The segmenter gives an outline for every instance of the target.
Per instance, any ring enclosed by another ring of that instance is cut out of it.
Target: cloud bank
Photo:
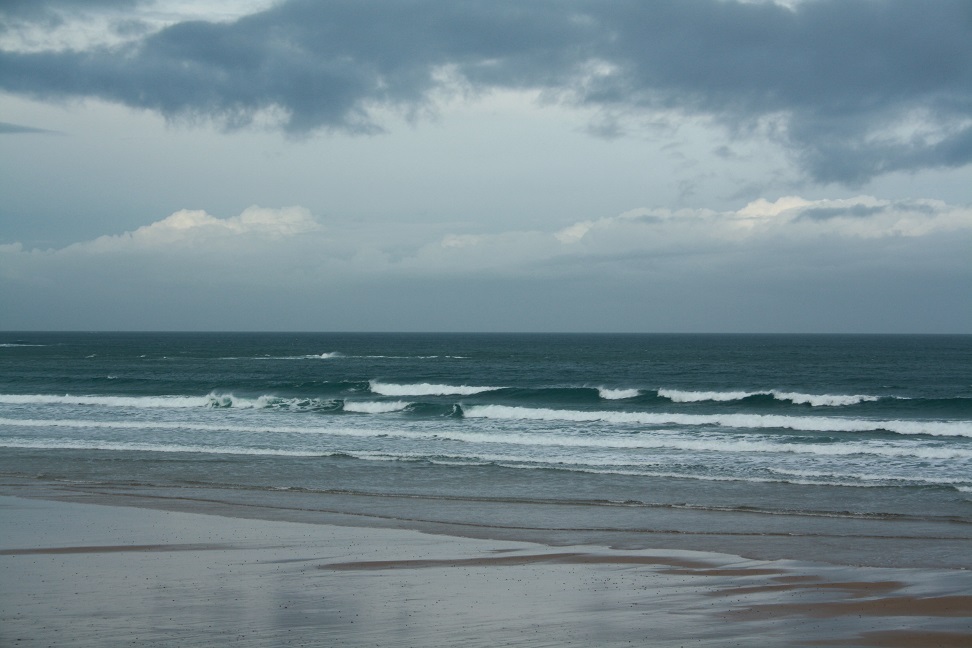
[[[0,50],[0,90],[45,100],[90,97],[157,112],[173,120],[213,120],[232,129],[269,117],[296,137],[320,129],[373,133],[382,131],[381,112],[390,108],[417,117],[443,96],[500,89],[540,91],[545,100],[596,110],[600,132],[614,136],[624,134],[625,116],[663,113],[712,119],[737,137],[766,136],[782,144],[812,180],[856,185],[887,172],[960,167],[972,162],[972,5],[962,0],[917,3],[909,0],[810,0],[792,5],[705,0],[519,2],[484,0],[334,1],[290,0],[230,22],[184,21],[114,45],[40,51]],[[45,13],[39,7],[15,3],[20,21]]]
[[[198,263],[220,261],[228,266],[253,264],[248,254],[276,254],[275,263],[291,266],[327,268],[328,272],[314,279],[324,281],[338,274],[359,275],[446,273],[453,275],[489,272],[510,276],[524,275],[552,262],[571,273],[597,273],[589,261],[612,259],[621,265],[636,256],[655,258],[657,263],[668,263],[703,252],[711,258],[733,254],[764,255],[783,246],[803,249],[806,254],[813,254],[827,242],[852,246],[874,241],[899,247],[909,245],[908,241],[940,236],[972,237],[972,209],[935,200],[885,200],[865,195],[847,199],[807,200],[797,196],[756,200],[735,211],[721,212],[705,209],[636,208],[615,216],[575,222],[553,231],[517,230],[487,234],[444,233],[434,238],[403,237],[410,225],[379,224],[372,228],[343,230],[324,226],[302,206],[277,209],[253,206],[234,217],[220,218],[199,210],[181,210],[147,226],[117,235],[107,235],[55,249],[26,249],[19,243],[0,245],[0,255],[7,278],[14,267],[30,258],[40,270],[47,261],[63,262],[140,255],[145,263],[178,255],[195,258]]]
[[[71,328],[73,313],[85,313],[84,327],[124,326],[133,313],[164,328],[270,328],[405,330],[427,327],[430,308],[443,330],[561,330],[567,321],[576,330],[671,330],[962,331],[972,325],[972,305],[965,297],[972,273],[966,257],[972,243],[972,209],[932,200],[888,201],[865,195],[843,200],[809,200],[794,196],[771,201],[759,199],[735,211],[638,209],[605,218],[567,223],[559,229],[470,234],[443,231],[435,236],[408,234],[410,228],[389,223],[370,229],[350,229],[321,222],[301,207],[274,209],[251,207],[238,216],[224,218],[186,209],[139,229],[47,250],[0,244],[0,296],[19,307],[0,316],[3,328]],[[900,304],[925,305],[902,315]]]

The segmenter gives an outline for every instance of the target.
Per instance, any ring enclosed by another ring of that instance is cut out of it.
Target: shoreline
[[[668,548],[630,548],[594,543],[533,542],[521,539],[475,538],[438,528],[337,513],[295,509],[280,511],[190,498],[150,501],[146,495],[64,489],[65,485],[5,478],[0,486],[0,510],[5,530],[0,546],[0,641],[5,645],[191,645],[236,644],[395,645],[627,645],[631,642],[660,646],[745,644],[759,641],[792,646],[962,646],[972,644],[972,572],[959,569],[858,567],[787,560],[753,560],[732,554]]]
[[[557,500],[516,501],[475,497],[443,497],[426,494],[389,494],[280,488],[247,488],[203,483],[187,485],[116,482],[83,482],[0,475],[0,494],[30,496],[69,502],[89,502],[171,511],[209,514],[236,518],[375,528],[408,529],[454,537],[490,540],[526,541],[557,547],[592,545],[621,549],[665,549],[725,553],[756,560],[789,560],[825,563],[841,566],[972,570],[972,526],[959,521],[930,524],[922,521],[774,515],[754,512],[667,507],[592,506]]]

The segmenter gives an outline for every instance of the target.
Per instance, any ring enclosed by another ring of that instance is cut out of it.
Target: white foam
[[[178,422],[117,420],[107,421],[59,419],[49,420],[0,418],[0,425],[41,428],[113,429],[132,430],[168,430],[223,433],[227,432],[249,434],[326,434],[352,436],[379,436],[385,433],[319,427],[289,426],[252,426],[228,424],[214,424]]]
[[[0,394],[0,404],[23,405],[41,404],[68,405],[85,405],[115,407],[160,408],[202,407],[210,406],[215,395],[211,394],[207,396],[152,396],[142,397],[120,396],[78,395],[23,394]]]
[[[344,401],[343,411],[350,412],[374,414],[395,412],[404,410],[411,404],[406,401]]]
[[[615,423],[622,424],[667,425],[712,425],[736,428],[774,428],[826,432],[861,432],[886,431],[902,434],[922,434],[940,436],[972,436],[972,422],[966,421],[879,420],[818,416],[795,416],[752,414],[718,414],[708,415],[669,413],[562,410],[493,405],[464,406],[464,416],[471,418],[486,418],[512,420],[536,420]]]
[[[769,471],[776,474],[816,479],[829,479],[858,480],[864,482],[904,482],[919,483],[931,485],[945,485],[958,487],[957,483],[968,483],[968,479],[960,479],[949,477],[933,477],[925,475],[917,475],[907,476],[893,473],[885,474],[863,473],[844,473],[832,471],[800,470],[780,468],[769,468]]]
[[[336,453],[262,448],[251,448],[236,446],[214,446],[142,443],[136,442],[112,442],[97,440],[38,440],[13,438],[0,441],[0,447],[28,449],[62,449],[157,452],[174,453],[200,453],[269,456],[317,457],[324,456],[332,456]]]
[[[205,396],[181,396],[177,395],[137,397],[131,396],[75,395],[26,394],[28,395],[0,394],[0,404],[17,405],[76,405],[106,407],[123,407],[141,409],[210,407],[215,408],[257,409],[272,407],[285,407],[293,409],[320,408],[329,402],[318,399],[296,398],[283,398],[271,395],[262,395],[255,398],[240,397],[230,394],[212,392]]]
[[[721,402],[739,400],[758,394],[759,392],[732,391],[728,392],[708,391],[686,391],[667,389],[659,389],[657,393],[659,397],[666,398],[674,402],[681,403],[687,403],[709,401],[716,401]]]
[[[425,383],[415,384],[405,384],[385,383],[374,380],[369,381],[370,389],[373,393],[386,396],[433,396],[456,395],[471,395],[501,389],[501,387],[436,384]]]
[[[634,398],[640,395],[641,391],[637,389],[631,389],[599,387],[598,391],[600,398],[607,400],[618,400]]]
[[[776,400],[787,400],[797,404],[807,404],[814,406],[836,407],[854,405],[864,402],[871,402],[879,400],[877,396],[857,395],[845,395],[823,394],[819,395],[790,392],[782,392],[774,390],[771,393]]]

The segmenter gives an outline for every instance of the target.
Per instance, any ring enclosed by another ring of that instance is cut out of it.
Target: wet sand
[[[867,568],[791,561],[758,561],[727,554],[694,551],[613,549],[593,545],[566,547],[511,540],[465,538],[406,529],[333,524],[333,520],[281,521],[194,512],[205,508],[186,500],[184,511],[122,506],[117,499],[89,495],[84,503],[49,500],[49,491],[19,488],[16,497],[0,495],[0,646],[209,646],[213,645],[444,646],[682,645],[859,646],[972,646],[972,574],[964,570]]]

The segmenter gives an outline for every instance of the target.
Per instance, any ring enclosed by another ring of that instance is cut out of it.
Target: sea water
[[[698,539],[721,538],[715,548],[738,549],[754,538],[805,538],[780,555],[824,559],[836,544],[844,551],[897,551],[896,564],[972,565],[972,336],[648,335],[125,333],[0,333],[0,474],[10,478],[88,485],[178,489],[213,488],[244,500],[321,495],[333,510],[497,529],[540,529],[600,533],[576,538],[609,543],[713,548]]]

